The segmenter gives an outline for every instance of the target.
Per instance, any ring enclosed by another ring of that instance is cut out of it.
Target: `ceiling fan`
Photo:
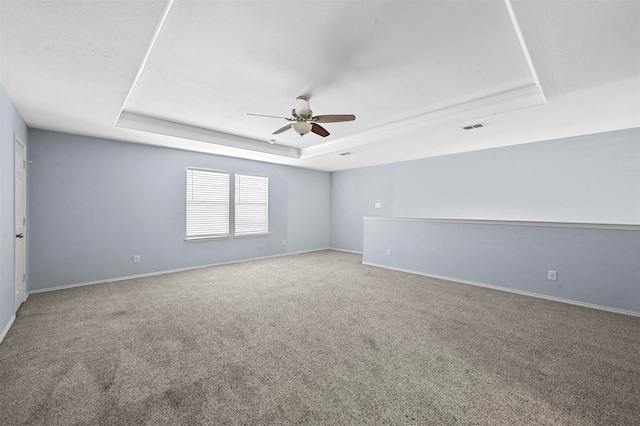
[[[284,132],[290,128],[300,135],[301,137],[310,132],[326,137],[331,133],[317,123],[325,123],[349,121],[355,120],[355,116],[350,114],[330,115],[323,115],[313,116],[309,106],[309,96],[297,96],[295,107],[292,111],[292,117],[282,117],[258,114],[248,113],[250,115],[283,119],[292,122],[273,132],[273,134],[278,134]]]

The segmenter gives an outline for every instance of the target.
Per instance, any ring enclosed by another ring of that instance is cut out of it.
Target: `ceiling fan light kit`
[[[329,136],[329,132],[317,123],[325,123],[349,121],[355,120],[355,116],[350,114],[328,115],[324,115],[314,116],[309,106],[309,96],[297,96],[295,106],[292,110],[292,117],[282,117],[267,115],[248,113],[250,115],[284,119],[294,123],[288,124],[273,132],[274,135],[285,131],[291,129],[302,137],[311,132],[323,137]]]
[[[311,132],[312,128],[312,124],[306,121],[297,121],[291,125],[291,128],[302,137],[303,136],[308,133]]]

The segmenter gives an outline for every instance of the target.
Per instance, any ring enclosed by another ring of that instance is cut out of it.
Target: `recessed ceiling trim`
[[[536,71],[528,49],[526,43],[522,34],[514,12],[510,0],[505,0],[505,4],[508,12],[518,40],[530,70],[532,76],[536,85],[540,88],[541,95],[544,100],[544,103],[546,103],[546,99],[543,92],[539,81],[538,76]]]
[[[344,150],[378,141],[409,132],[418,132],[422,130],[479,119],[489,116],[509,112],[523,108],[545,104],[546,100],[539,85],[534,82],[509,89],[489,95],[437,109],[403,120],[372,128],[353,136],[336,139],[327,143],[301,149],[301,159],[314,157],[340,150]]]
[[[248,150],[297,159],[300,158],[300,150],[296,148],[281,145],[271,144],[265,141],[260,141],[235,135],[204,128],[148,116],[140,114],[122,111],[116,123],[117,127],[125,128],[199,141],[236,148]]]
[[[123,113],[130,98],[143,72],[146,65],[151,52],[163,26],[170,11],[174,0],[169,0],[166,6],[162,16],[157,27],[141,64],[136,75],[132,84],[129,89],[122,106],[115,125],[117,126],[117,123]]]

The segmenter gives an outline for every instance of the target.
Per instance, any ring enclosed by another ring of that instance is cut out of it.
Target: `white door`
[[[14,211],[15,233],[15,260],[14,279],[15,287],[14,306],[15,312],[26,299],[26,197],[26,164],[25,145],[15,134],[14,139],[15,150],[14,187]]]

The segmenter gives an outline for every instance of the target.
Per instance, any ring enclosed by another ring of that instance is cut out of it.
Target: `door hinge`
[[[23,169],[26,169],[26,160],[23,160]]]
[[[23,282],[27,281],[26,280],[26,274],[23,274]]]
[[[23,226],[27,225],[26,224],[26,217],[23,217]]]

